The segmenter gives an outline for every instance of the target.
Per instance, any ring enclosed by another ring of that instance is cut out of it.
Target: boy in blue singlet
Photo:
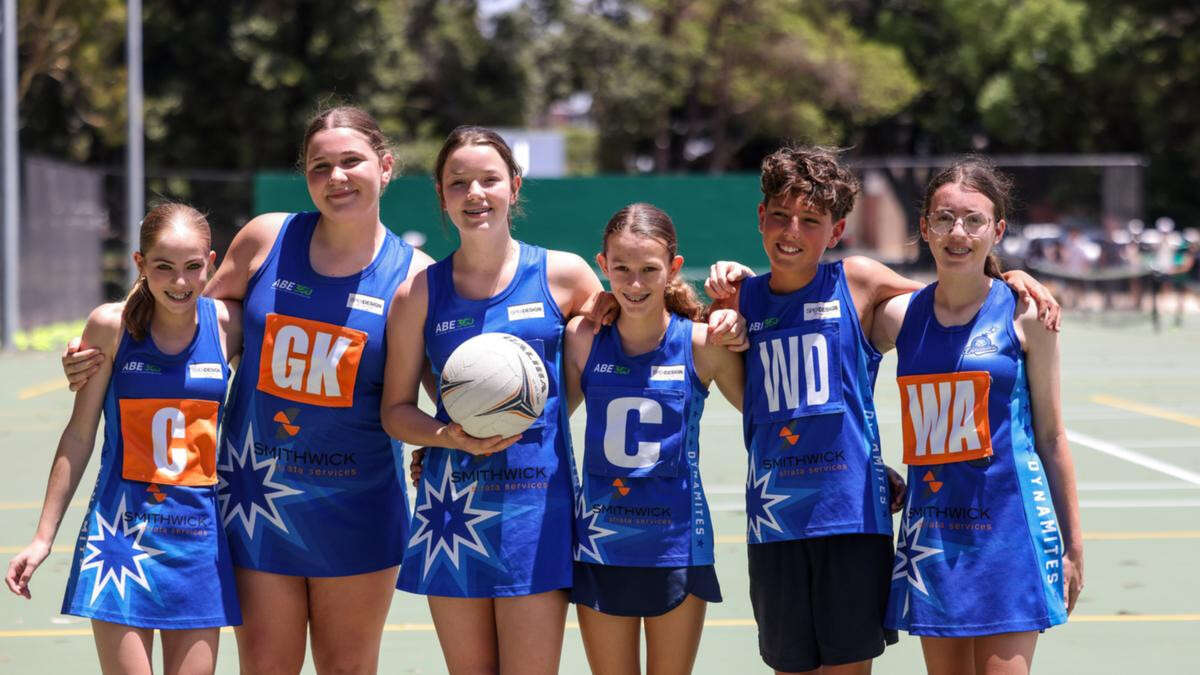
[[[833,152],[820,148],[784,147],[763,160],[761,180],[763,199],[758,208],[758,227],[770,264],[770,273],[759,276],[740,264],[723,262],[715,264],[705,289],[725,306],[738,308],[748,326],[744,431],[749,457],[746,498],[750,584],[762,658],[778,672],[864,673],[896,634],[883,628],[893,556],[891,515],[903,500],[903,482],[882,463],[873,400],[874,383],[881,354],[868,339],[875,310],[884,300],[920,287],[870,258],[854,256],[832,263],[821,263],[823,251],[837,245],[859,189],[857,177],[839,165]],[[1044,289],[1024,275],[1013,282],[1041,296]],[[1057,306],[1049,303],[1047,324],[1057,322]]]

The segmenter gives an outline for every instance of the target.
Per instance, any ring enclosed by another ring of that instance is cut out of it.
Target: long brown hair
[[[511,182],[522,174],[522,169],[517,162],[510,147],[496,131],[485,127],[470,125],[462,125],[454,129],[446,138],[435,160],[434,179],[438,197],[444,215],[445,201],[443,197],[443,172],[447,161],[451,153],[464,146],[483,145],[493,147],[504,162]],[[509,206],[509,226],[511,227],[513,217],[523,215],[518,195]]]
[[[148,212],[141,222],[139,237],[139,252],[144,258],[147,252],[157,243],[166,229],[174,224],[186,225],[203,240],[203,249],[207,251],[211,246],[211,234],[209,225],[205,216],[194,208],[185,204],[172,202],[166,202],[157,205]],[[136,340],[142,341],[148,332],[155,306],[155,300],[149,288],[146,276],[141,274],[126,297],[122,317],[122,322],[124,326]]]
[[[677,239],[676,230],[669,216],[662,210],[648,203],[634,203],[624,207],[614,214],[605,228],[603,238],[603,250],[607,253],[607,243],[610,236],[626,231],[658,241],[667,248],[668,264],[677,254]],[[695,289],[677,274],[669,281],[665,291],[665,306],[668,311],[695,321],[703,321],[707,314],[707,307],[701,302]]]
[[[989,199],[993,205],[993,224],[1005,219],[1011,207],[1012,182],[1010,177],[999,171],[987,159],[977,156],[965,156],[933,177],[926,188],[921,208],[921,218],[928,220],[930,202],[937,190],[948,184],[958,184],[972,191],[979,192]],[[1002,269],[999,258],[993,249],[988,255],[984,265],[984,274],[997,279],[1002,279]]]

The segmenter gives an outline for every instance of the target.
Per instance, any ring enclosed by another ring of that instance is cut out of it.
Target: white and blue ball
[[[507,437],[523,433],[541,414],[545,406],[549,388],[548,374],[541,358],[527,342],[509,334],[496,332],[477,335],[460,344],[445,362],[439,384],[443,406],[452,420],[461,425],[466,433],[477,438],[485,438],[497,435]]]

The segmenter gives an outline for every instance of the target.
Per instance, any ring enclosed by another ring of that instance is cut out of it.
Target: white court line
[[[1080,508],[1121,508],[1125,509],[1138,508],[1181,508],[1200,507],[1200,499],[1119,500],[1085,500],[1079,502]],[[721,502],[709,504],[710,512],[719,513],[731,512],[736,513],[744,513],[745,505],[741,502]]]
[[[1125,482],[1084,482],[1077,484],[1077,492],[1111,492],[1134,491],[1195,491],[1200,490],[1200,486],[1176,481],[1129,481]],[[745,491],[744,485],[730,484],[720,484],[712,486],[705,486],[706,495],[742,495]]]
[[[1129,449],[1067,429],[1066,434],[1069,441],[1118,458],[1193,484],[1200,486],[1200,474],[1188,470]]]

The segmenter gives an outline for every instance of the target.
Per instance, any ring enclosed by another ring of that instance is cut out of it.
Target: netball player
[[[744,423],[749,459],[747,502],[751,598],[759,631],[760,654],[778,672],[864,673],[896,634],[883,628],[892,560],[891,515],[903,493],[882,462],[872,391],[881,353],[868,341],[875,310],[884,300],[920,287],[877,262],[857,255],[835,263],[821,263],[822,252],[838,243],[860,186],[854,175],[838,164],[835,154],[822,148],[784,147],[763,160],[758,225],[771,272],[756,277],[744,266],[718,262],[705,286],[709,293],[738,309],[747,322],[749,338]],[[1014,282],[1045,291],[1027,276]]]
[[[400,449],[382,429],[379,415],[387,350],[384,334],[400,283],[432,261],[390,232],[380,221],[380,196],[392,177],[393,157],[375,119],[361,109],[345,106],[326,110],[312,119],[302,142],[302,164],[315,212],[258,216],[240,230],[206,292],[213,297],[245,299],[245,359],[233,383],[221,450],[219,500],[233,556],[244,623],[237,633],[242,672],[298,672],[305,660],[306,636],[310,635],[317,672],[374,672],[381,635],[407,536],[408,514],[400,472]]]
[[[398,586],[403,590],[426,595],[450,673],[481,672],[555,673],[558,668],[572,568],[574,473],[561,380],[562,334],[565,320],[581,311],[602,286],[591,269],[578,255],[544,249],[514,240],[510,233],[511,217],[521,191],[520,171],[507,144],[493,131],[478,127],[458,127],[448,136],[436,160],[435,184],[440,203],[462,241],[455,253],[413,277],[389,322],[389,354],[383,423],[391,434],[402,440],[430,447],[418,483],[413,529]],[[454,348],[473,335],[495,331],[510,333],[528,342],[544,360],[551,380],[545,410],[531,428],[518,438],[473,439],[450,421],[440,404],[435,418],[417,408],[417,389],[426,356],[437,374]]]
[[[937,267],[937,281],[915,293],[894,298],[878,309],[874,329],[876,344],[897,347],[905,460],[911,487],[902,519],[886,624],[920,636],[929,673],[1028,673],[1040,630],[1065,622],[1083,585],[1083,553],[1073,463],[1061,417],[1057,336],[1038,321],[1034,308],[1002,283],[993,250],[1005,233],[1009,196],[1008,181],[983,161],[969,158],[938,174],[928,186],[922,208],[921,237],[929,246]]]
[[[744,384],[742,357],[710,339],[704,306],[678,274],[684,259],[677,254],[676,230],[666,212],[640,202],[619,210],[608,223],[597,262],[608,278],[621,312],[615,324],[595,331],[584,317],[573,318],[567,327],[565,369],[569,397],[574,405],[582,398],[587,408],[582,493],[577,510],[574,587],[572,591],[589,663],[594,674],[640,673],[640,630],[645,624],[648,673],[690,673],[699,644],[707,603],[722,600],[713,562],[713,529],[699,473],[699,421],[711,382],[740,410]],[[720,310],[736,321],[734,311]]]
[[[230,372],[228,363],[241,349],[241,312],[237,304],[200,297],[215,258],[205,217],[186,205],[167,203],[153,208],[141,222],[139,250],[132,255],[140,276],[125,301],[100,306],[91,313],[83,334],[84,344],[106,354],[98,370],[76,396],[71,418],[59,441],[34,541],[11,560],[5,580],[11,592],[31,598],[30,579],[49,553],[64,514],[91,455],[101,412],[106,424],[97,481],[78,539],[62,609],[63,613],[90,618],[102,672],[151,673],[154,629],[161,630],[164,668],[167,673],[213,673],[220,627],[241,622],[229,553],[217,513],[216,432]]]

